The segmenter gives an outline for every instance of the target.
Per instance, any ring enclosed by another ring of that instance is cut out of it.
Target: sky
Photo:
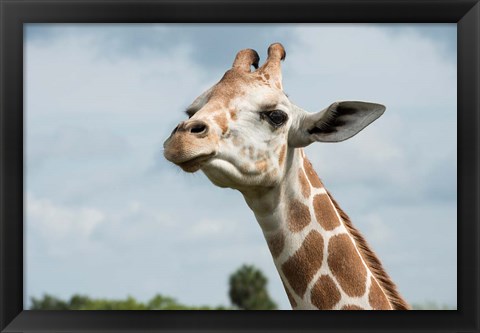
[[[183,111],[200,94],[219,80],[230,67],[237,52],[244,48],[255,48],[263,61],[270,43],[281,42],[288,53],[282,66],[284,89],[291,101],[310,112],[316,112],[338,100],[361,100],[384,104],[388,108],[383,116],[351,140],[335,144],[317,143],[306,148],[306,153],[323,182],[368,241],[408,303],[434,302],[457,307],[457,227],[456,24],[450,24],[29,24],[25,29],[24,62],[25,118],[25,303],[28,308],[30,297],[39,297],[47,293],[66,299],[76,293],[108,298],[123,298],[129,295],[146,301],[159,292],[188,305],[228,305],[228,276],[243,264],[251,264],[261,269],[268,278],[268,290],[281,309],[290,309],[289,304],[260,228],[240,193],[216,187],[201,173],[187,174],[163,158],[162,145],[176,124],[186,118]]]

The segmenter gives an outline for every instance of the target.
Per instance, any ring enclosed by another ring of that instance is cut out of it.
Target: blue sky
[[[186,174],[162,158],[162,143],[177,123],[185,118],[183,111],[193,99],[218,80],[231,65],[237,51],[246,47],[256,49],[264,61],[269,43],[280,41],[288,52],[283,67],[284,89],[294,103],[314,113],[337,100],[364,100],[385,104],[388,110],[380,119],[351,140],[336,144],[314,144],[306,152],[324,183],[375,250],[407,301],[414,303],[429,301],[456,306],[457,165],[456,160],[456,24],[378,24],[198,25],[190,24],[102,25],[28,24],[25,30],[25,133],[26,299],[48,293],[66,298],[77,292],[96,297],[123,297],[130,295],[145,301],[157,293],[172,296],[187,304],[228,305],[228,275],[245,263],[257,265],[269,277],[269,292],[282,309],[290,307],[259,227],[240,194],[232,190],[215,188],[202,173]]]

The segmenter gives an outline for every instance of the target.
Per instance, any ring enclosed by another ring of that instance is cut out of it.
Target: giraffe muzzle
[[[215,155],[215,150],[210,139],[208,141],[209,131],[209,127],[207,123],[197,120],[181,122],[172,132],[169,138],[164,143],[164,155],[166,159],[182,168],[185,172],[194,172],[200,169],[209,159]]]

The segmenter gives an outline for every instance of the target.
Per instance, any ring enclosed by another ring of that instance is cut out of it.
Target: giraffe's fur
[[[371,279],[375,279],[360,254],[345,226],[340,219],[340,215],[334,208],[333,202],[329,201],[330,208],[335,212],[338,225],[334,228],[323,228],[325,224],[320,221],[311,213],[311,219],[307,225],[295,232],[291,232],[287,221],[271,233],[286,232],[291,236],[285,239],[285,244],[281,253],[274,256],[274,260],[286,289],[290,295],[292,307],[299,309],[313,309],[317,308],[326,309],[331,300],[319,299],[329,290],[332,298],[337,292],[342,296],[329,308],[340,309],[346,305],[354,306],[365,309],[373,309],[380,303],[386,310],[391,308],[384,294],[374,293],[376,302],[372,305],[369,299]],[[298,189],[292,200],[297,200],[307,207],[310,213],[314,211],[313,199],[317,196],[330,199],[324,186],[314,187],[308,180],[311,194],[307,199]],[[304,162],[302,155],[297,148],[292,154],[296,155],[296,167],[303,170],[304,165],[311,165],[308,161]],[[346,261],[347,267],[358,266],[352,280],[347,280],[353,276],[342,270],[340,262],[346,259],[351,261]],[[337,255],[345,254],[339,257],[331,256],[335,260],[329,259],[328,253],[333,247],[342,250]],[[328,279],[334,282],[321,288],[318,284],[320,277],[323,282]],[[301,187],[299,183],[295,182],[289,185],[297,189]],[[284,204],[283,210],[288,211],[288,204]],[[304,242],[309,239],[315,239],[315,242]],[[310,180],[315,178],[317,174],[312,174]],[[262,217],[258,220],[262,226]],[[267,240],[270,233],[265,233]],[[320,181],[313,181],[318,185]],[[357,285],[355,281],[362,282]]]
[[[267,239],[267,243],[272,255],[274,258],[278,257],[283,250],[283,248],[285,244],[285,237],[284,232],[280,231],[275,234]]]
[[[335,200],[328,191],[327,192],[339,214],[348,231],[353,238],[359,249],[364,259],[368,264],[369,267],[376,279],[382,287],[383,291],[387,296],[394,309],[399,310],[407,310],[411,308],[406,301],[400,296],[394,283],[384,269],[379,259],[371,249],[366,241],[359,231],[355,228],[347,214],[343,211]]]
[[[346,215],[326,189],[301,148],[315,141],[335,142],[350,138],[381,115],[386,108],[378,104],[359,102],[336,102],[318,114],[309,114],[293,104],[283,92],[280,64],[286,53],[279,43],[270,45],[266,62],[254,72],[250,66],[258,67],[258,54],[249,48],[238,53],[231,69],[227,71],[220,81],[195,100],[187,109],[190,119],[180,124],[165,143],[165,157],[190,173],[201,169],[215,185],[239,190],[254,213],[261,227],[290,302],[293,309],[333,309],[342,310],[377,309],[408,309],[408,305],[399,295],[394,284],[383,269],[378,259]],[[276,113],[278,123],[269,118],[272,112]]]
[[[365,293],[366,289],[367,270],[365,265],[360,258],[359,254],[356,249],[348,234],[343,233],[330,238],[328,248],[328,265],[332,273],[335,277],[346,294],[352,297],[360,297]]]
[[[324,242],[323,237],[317,230],[311,230],[304,239],[299,249],[294,253],[281,265],[281,269],[286,279],[297,296],[303,298],[307,290],[308,284],[316,273],[321,267],[323,260]]]
[[[341,297],[341,293],[336,284],[333,280],[329,275],[321,275],[317,280],[313,286],[310,297],[310,300],[313,305],[319,309],[323,310],[327,310],[332,308],[340,301]]]
[[[330,199],[327,194],[316,194],[313,199],[313,205],[316,219],[322,226],[326,230],[332,230],[340,225],[340,221],[336,217],[336,213],[334,208],[330,203]]]

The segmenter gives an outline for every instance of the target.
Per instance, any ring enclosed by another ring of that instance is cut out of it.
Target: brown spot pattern
[[[393,309],[396,310],[409,310],[411,308],[401,296],[397,290],[395,285],[390,278],[382,266],[381,262],[369,246],[363,237],[353,225],[348,216],[341,208],[330,193],[327,192],[331,199],[336,209],[339,213],[349,233],[353,238],[370,270],[381,285],[382,290],[385,292]]]
[[[279,166],[282,166],[285,159],[286,149],[286,145],[283,145],[281,148],[279,156]]]
[[[305,198],[309,198],[311,192],[310,187],[310,186],[304,173],[302,169],[299,169],[299,179],[301,190],[302,193]]]
[[[309,224],[311,220],[310,212],[309,211],[308,206],[295,199],[294,199],[288,203],[288,213],[287,213],[289,229],[293,232],[299,232]]]
[[[328,249],[328,265],[345,293],[352,297],[361,296],[365,293],[366,287],[366,269],[359,255],[354,246],[353,242],[347,234],[339,234],[341,235],[334,236],[330,239]]]
[[[235,69],[231,69],[226,72],[222,78],[215,86],[213,90],[210,98],[209,103],[216,102],[220,103],[224,107],[228,107],[230,102],[236,97],[244,95],[244,91],[243,86],[247,84],[248,80],[248,74],[242,72]]]
[[[222,131],[222,135],[223,134],[227,133],[228,127],[226,116],[224,113],[220,113],[216,115],[215,115],[214,119],[217,124],[218,124]]]
[[[302,245],[282,266],[282,270],[294,292],[302,298],[310,281],[321,266],[323,257],[323,249],[324,243],[322,235],[316,231],[311,231],[306,237]]]
[[[328,275],[321,275],[314,285],[311,292],[311,301],[313,305],[322,310],[328,310],[332,309],[337,302],[341,300],[341,295],[333,280]]]
[[[380,288],[376,280],[372,277],[371,280],[371,285],[369,295],[369,302],[373,309],[378,310],[385,310],[390,309],[390,306],[388,301],[385,295]]]
[[[294,308],[298,305],[297,304],[294,298],[291,294],[290,292],[283,281],[282,282],[282,283],[286,292],[287,296],[292,307],[293,308]]]
[[[271,237],[267,239],[267,243],[273,257],[275,258],[279,256],[283,249],[284,248],[285,238],[284,234],[280,231]]]
[[[233,121],[237,120],[237,114],[235,110],[233,109],[231,109],[230,112],[230,116]]]
[[[326,230],[332,230],[341,224],[335,212],[335,210],[329,199],[328,194],[319,194],[314,196],[313,203],[314,211],[317,222]]]
[[[264,159],[261,160],[256,162],[255,165],[256,169],[261,172],[263,172],[267,170],[267,166],[268,164],[266,160]]]
[[[365,309],[356,305],[353,305],[349,304],[344,306],[340,309],[343,310],[365,310]]]
[[[310,162],[307,158],[304,158],[304,169],[307,176],[312,186],[319,188],[323,187],[323,185],[320,180],[318,176],[314,170]]]

